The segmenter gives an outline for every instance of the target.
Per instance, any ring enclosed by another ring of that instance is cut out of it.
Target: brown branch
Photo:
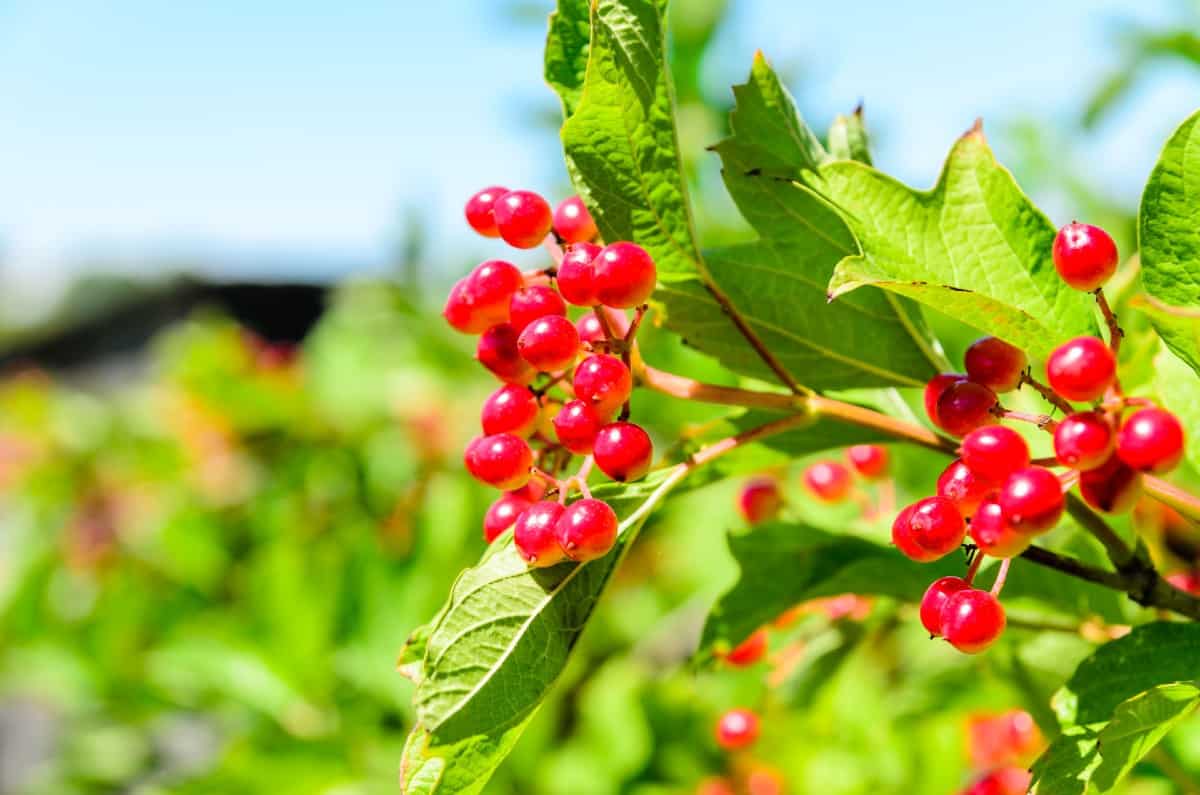
[[[889,436],[911,442],[927,448],[953,455],[958,445],[921,426],[898,419],[864,407],[836,400],[820,395],[812,395],[806,402],[813,415],[829,417],[853,424],[877,430]]]
[[[1117,318],[1107,300],[1102,288],[1097,288],[1094,293],[1097,304],[1104,318],[1109,334],[1109,346],[1115,357],[1119,350],[1124,335],[1124,331],[1120,326]]]
[[[807,401],[805,397],[772,392],[763,392],[703,383],[651,367],[635,355],[632,370],[641,385],[658,392],[683,399],[715,404],[767,409],[791,412],[803,412]]]
[[[1018,388],[1021,385],[1029,385],[1036,391],[1049,403],[1067,415],[1074,413],[1075,409],[1064,399],[1047,386],[1041,383],[1032,377],[1031,370],[1028,368],[1022,373]]]

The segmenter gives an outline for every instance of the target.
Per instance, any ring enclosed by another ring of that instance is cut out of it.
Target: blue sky
[[[378,267],[395,245],[402,207],[416,208],[428,221],[430,262],[458,268],[465,257],[495,253],[489,242],[470,237],[458,215],[465,196],[492,182],[548,190],[562,179],[551,137],[531,131],[527,112],[549,96],[540,78],[541,25],[512,23],[499,2],[319,2],[271,0],[163,3],[159,0],[0,0],[0,92],[6,112],[0,131],[0,239],[5,287],[44,290],[65,280],[81,260],[99,258],[136,270],[157,253],[195,262],[211,258],[223,274],[335,276]],[[817,11],[786,0],[734,0],[732,16],[707,75],[715,87],[742,79],[755,47],[805,76],[796,91],[818,126],[861,99],[883,132],[877,163],[918,186],[931,183],[949,143],[979,115],[996,122],[1024,115],[1067,120],[1114,57],[1114,24],[1122,18],[1152,23],[1170,20],[1174,6],[1165,0],[1130,3],[1040,0],[1004,2],[823,3]],[[1168,131],[1198,104],[1200,80],[1188,72],[1168,70],[1074,157],[1094,158],[1093,179],[1133,199]],[[990,137],[1003,157],[1005,144],[992,123]]]

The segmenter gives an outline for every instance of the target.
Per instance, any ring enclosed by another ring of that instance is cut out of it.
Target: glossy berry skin
[[[1115,242],[1102,228],[1087,224],[1073,222],[1059,229],[1053,244],[1052,256],[1056,270],[1064,281],[1077,290],[1092,291],[1102,286],[1112,275],[1118,266],[1119,256]]]
[[[621,421],[612,423],[601,428],[594,443],[593,454],[596,466],[613,480],[622,482],[636,480],[644,476],[650,467],[653,455],[653,445],[647,433],[639,426],[633,423]]]
[[[1084,336],[1070,340],[1053,351],[1046,363],[1047,381],[1052,389],[1067,400],[1078,401],[1092,401],[1100,398],[1114,382],[1116,371],[1116,362],[1113,353],[1103,341],[1096,337]]]
[[[960,547],[966,535],[966,528],[963,518],[951,501],[942,497],[935,496],[922,499],[913,505],[913,513],[907,518],[912,539],[917,546],[937,557],[941,557],[954,551]]]
[[[508,315],[509,322],[519,335],[533,321],[549,315],[566,316],[566,306],[562,298],[555,290],[543,285],[534,285],[515,291],[511,296]]]
[[[960,454],[962,462],[974,472],[985,478],[998,481],[1030,464],[1030,452],[1025,439],[1018,433],[1010,428],[1000,425],[982,427],[972,431],[963,438]]]
[[[612,508],[602,500],[583,498],[569,505],[558,520],[556,530],[559,545],[567,557],[578,562],[587,562],[605,556],[612,548],[618,536],[618,519]]]
[[[998,558],[1010,558],[1019,555],[1032,544],[1034,536],[1017,530],[1008,522],[996,497],[988,497],[981,505],[975,514],[970,525],[970,536],[982,553]]]
[[[751,480],[744,484],[737,497],[737,508],[744,520],[752,525],[772,520],[778,516],[783,502],[778,482],[772,477],[759,477]]]
[[[516,190],[504,194],[497,199],[493,208],[493,214],[500,237],[509,244],[517,248],[528,249],[542,244],[552,227],[552,213],[548,204],[539,194],[524,190]]]
[[[521,332],[518,338],[518,348],[520,355],[540,372],[552,372],[566,369],[574,363],[580,349],[580,341],[575,326],[568,318],[557,315],[550,315],[534,321]]]
[[[803,481],[808,490],[818,499],[825,502],[838,502],[845,498],[849,492],[852,485],[852,480],[849,470],[839,462],[830,460],[816,462],[810,466],[803,472]]]
[[[967,589],[951,595],[944,605],[941,616],[942,633],[946,640],[958,650],[970,654],[979,653],[992,644],[1004,630],[1006,623],[1005,611],[997,599],[985,590]]]
[[[729,751],[743,749],[753,744],[758,738],[760,729],[758,716],[748,709],[731,709],[723,714],[718,721],[715,731],[716,741],[721,748]]]
[[[917,506],[913,504],[908,506],[901,510],[893,521],[892,530],[892,542],[907,557],[917,562],[931,562],[942,556],[930,551],[917,544],[913,532],[911,520]]]
[[[1172,413],[1156,407],[1138,409],[1124,421],[1117,437],[1117,454],[1124,463],[1134,470],[1152,473],[1165,473],[1176,467],[1181,459],[1184,451],[1184,432],[1178,420]]]
[[[470,334],[482,333],[489,325],[483,317],[474,311],[468,292],[468,278],[464,277],[456,282],[449,291],[442,313],[444,318],[451,327],[460,332]]]
[[[950,500],[964,517],[972,516],[987,495],[999,487],[1000,483],[984,477],[972,470],[962,460],[957,460],[949,465],[938,478],[936,492],[937,494]]]
[[[576,398],[589,404],[602,419],[612,419],[631,395],[633,386],[631,372],[619,358],[605,354],[594,354],[586,358],[576,367],[573,377],[573,387]]]
[[[496,324],[506,322],[509,318],[509,305],[512,295],[523,286],[523,276],[515,266],[503,260],[489,260],[480,264],[467,276],[457,282],[449,293],[443,314],[452,327],[465,333],[477,334]]]
[[[650,255],[638,245],[628,242],[616,242],[605,247],[593,261],[594,281],[597,299],[604,305],[615,308],[634,308],[645,302],[655,290],[657,275],[656,267]]]
[[[998,501],[1004,515],[1013,528],[1024,534],[1036,534],[1051,529],[1061,518],[1065,505],[1061,482],[1053,472],[1042,467],[1029,466],[1011,475],[1004,483],[999,493]]]
[[[922,624],[932,637],[940,637],[942,633],[941,626],[941,613],[945,604],[952,595],[960,591],[969,589],[970,585],[962,578],[954,576],[946,576],[934,581],[927,589],[921,600],[919,613]]]
[[[521,557],[531,566],[541,568],[555,565],[567,559],[558,541],[557,525],[565,509],[557,501],[545,500],[533,504],[520,515],[514,526],[514,543]]]
[[[485,237],[494,238],[500,236],[493,213],[494,203],[502,195],[508,192],[507,188],[499,186],[490,186],[479,191],[468,199],[464,211],[467,222],[476,232]]]
[[[1020,383],[1022,373],[1028,364],[1028,359],[1023,351],[995,337],[984,337],[973,343],[965,352],[964,363],[967,375],[970,380],[988,387],[996,392],[1006,392],[1016,389]]]
[[[846,453],[847,460],[858,474],[867,479],[877,479],[886,474],[889,463],[889,455],[887,449],[879,445],[855,445],[847,448]]]
[[[553,215],[553,228],[560,239],[566,243],[579,243],[592,240],[597,234],[597,227],[592,217],[579,196],[572,196],[562,201],[555,209]]]
[[[1105,513],[1116,514],[1125,513],[1133,509],[1143,492],[1142,475],[1121,461],[1118,456],[1114,455],[1100,467],[1080,473],[1079,487],[1080,495],[1089,506]]]
[[[599,320],[593,312],[588,312],[581,316],[576,322],[576,327],[582,343],[592,343],[601,341],[605,339],[605,335]]]
[[[537,371],[522,357],[518,347],[518,336],[510,324],[502,323],[491,327],[482,334],[477,345],[476,359],[501,380],[509,384],[526,385],[532,381]]]
[[[734,667],[747,667],[753,665],[763,659],[768,651],[769,639],[766,629],[760,628],[735,647],[724,656],[725,662]]]
[[[509,491],[521,488],[528,482],[533,461],[532,452],[525,440],[511,434],[496,434],[477,438],[469,443],[464,455],[464,462],[471,475],[481,482],[502,490]]]
[[[954,436],[963,436],[979,427],[995,423],[996,419],[991,413],[997,402],[996,394],[988,387],[969,381],[962,381],[949,385],[937,400],[936,414],[941,428]]]
[[[591,454],[597,434],[604,423],[588,403],[577,399],[566,403],[554,418],[553,423],[555,434],[561,444],[572,453],[582,455]]]
[[[1115,433],[1109,421],[1100,412],[1081,412],[1067,416],[1056,426],[1053,439],[1056,459],[1060,464],[1079,471],[1087,471],[1101,466],[1110,458],[1115,447]]]
[[[929,419],[936,427],[943,428],[937,412],[938,401],[944,392],[952,385],[967,380],[964,374],[944,373],[935,376],[928,381],[924,389],[923,397],[925,410]]]
[[[481,421],[483,432],[488,435],[499,433],[508,433],[527,438],[536,427],[540,411],[540,407],[536,397],[527,387],[511,384],[505,384],[492,393],[483,404],[481,412]]]
[[[581,306],[594,306],[599,303],[596,293],[592,263],[602,248],[592,243],[582,242],[570,246],[557,269],[556,283],[562,298],[572,305]]]
[[[534,503],[530,500],[516,493],[511,492],[501,496],[490,506],[484,517],[483,524],[483,534],[486,542],[490,543],[507,529],[513,526],[521,514]]]

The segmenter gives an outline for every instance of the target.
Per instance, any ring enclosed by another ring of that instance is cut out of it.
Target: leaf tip
[[[972,125],[962,137],[961,140],[966,141],[972,140],[984,143],[986,142],[983,129],[983,121],[982,117],[977,117]]]

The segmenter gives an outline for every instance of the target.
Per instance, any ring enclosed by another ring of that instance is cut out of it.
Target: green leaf
[[[869,139],[863,119],[861,106],[848,116],[838,114],[831,126],[828,135],[828,147],[831,155],[837,159],[857,161],[871,166],[872,161],[869,149]]]
[[[512,750],[533,715],[532,712],[526,719],[509,728],[470,737],[455,743],[435,744],[431,735],[418,725],[413,730],[406,741],[401,761],[401,792],[405,795],[478,795],[487,784],[490,777]]]
[[[779,687],[780,700],[790,708],[803,710],[808,708],[831,679],[843,666],[867,635],[867,630],[860,622],[841,621],[805,642],[803,659]]]
[[[1169,349],[1189,366],[1196,374],[1200,374],[1200,307],[1177,307],[1166,304],[1148,295],[1139,295],[1130,300],[1130,305],[1147,315],[1158,334]]]
[[[1185,436],[1185,459],[1200,472],[1200,441],[1194,429],[1200,429],[1200,378],[1179,357],[1164,349],[1154,359],[1155,386],[1163,406],[1172,412],[1179,420],[1184,428],[1193,431]]]
[[[864,164],[842,160],[821,166],[817,189],[842,211],[863,250],[839,262],[828,287],[832,297],[839,297],[868,284],[917,300],[1026,350],[1035,359],[1044,359],[1064,338],[1096,332],[1093,306],[1088,295],[1073,290],[1058,278],[1049,255],[1056,229],[1019,189],[1009,172],[997,163],[978,126],[960,139],[952,149],[936,186],[929,192],[916,191]]]
[[[590,0],[558,0],[556,11],[551,13],[544,57],[544,75],[547,82],[559,95],[563,108],[564,118],[568,118],[575,112],[581,97],[586,69],[590,35]]]

